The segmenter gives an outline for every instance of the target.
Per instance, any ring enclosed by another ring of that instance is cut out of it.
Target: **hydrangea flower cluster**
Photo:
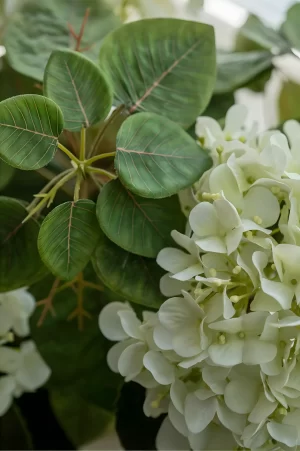
[[[16,335],[22,338],[29,335],[29,317],[33,313],[35,306],[35,301],[32,295],[24,289],[20,289],[5,293],[0,293],[0,370],[1,374],[0,379],[0,415],[4,415],[10,407],[14,397],[19,397],[25,392],[32,392],[44,384],[50,376],[51,371],[38,352],[34,343],[32,340],[22,341],[19,347],[12,345]]]
[[[167,412],[157,438],[157,449],[222,450],[226,449],[275,450],[300,449],[300,125],[295,121],[285,122],[284,133],[274,131],[258,134],[255,126],[248,130],[244,127],[247,111],[245,107],[238,105],[228,110],[224,129],[213,119],[206,117],[197,118],[196,133],[202,146],[207,149],[213,160],[213,166],[192,189],[196,205],[190,211],[185,235],[175,231],[171,233],[177,247],[162,249],[157,258],[158,264],[168,272],[161,280],[161,290],[168,298],[156,313],[144,311],[142,322],[128,303],[110,303],[101,311],[99,322],[101,331],[108,339],[119,342],[109,350],[108,361],[110,368],[124,376],[126,381],[133,380],[147,388],[144,414],[154,417]]]

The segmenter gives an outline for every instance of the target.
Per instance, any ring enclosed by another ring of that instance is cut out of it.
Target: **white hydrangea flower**
[[[211,155],[214,164],[193,187],[193,197],[185,235],[172,231],[172,237],[179,248],[167,248],[160,251],[156,262],[168,272],[161,279],[161,291],[169,298],[161,306],[157,313],[145,314],[143,320],[138,320],[128,304],[108,305],[100,315],[100,328],[109,339],[117,342],[107,356],[111,367],[129,379],[135,380],[148,389],[143,411],[146,415],[156,417],[163,413],[167,415],[157,436],[157,449],[162,450],[170,449],[194,450],[247,449],[253,451],[300,450],[300,152],[300,125],[295,121],[288,121],[283,127],[285,134],[275,130],[257,134],[255,127],[245,128],[246,108],[239,105],[228,110],[224,129],[213,119],[205,117],[197,118],[196,131],[200,143]],[[8,379],[5,399],[9,399],[12,388]]]
[[[19,347],[5,345],[14,341],[14,334],[23,337],[29,335],[29,317],[33,312],[35,305],[35,301],[32,295],[25,289],[19,289],[10,292],[0,293],[0,371],[2,374],[0,378],[0,415],[5,414],[11,406],[14,397],[19,397],[25,392],[32,392],[44,385],[50,376],[51,370],[38,352],[34,343],[32,340],[22,341]]]

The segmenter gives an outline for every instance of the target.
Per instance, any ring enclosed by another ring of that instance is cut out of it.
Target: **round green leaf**
[[[253,41],[264,48],[269,49],[275,54],[280,52],[284,50],[288,51],[289,47],[289,44],[280,33],[280,32],[276,30],[266,26],[257,16],[251,14],[248,18],[244,25],[240,28],[240,33],[249,39]]]
[[[190,126],[207,105],[213,91],[215,80],[215,51],[214,32],[211,26],[194,22],[175,19],[147,19],[126,24],[113,32],[105,38],[100,53],[100,65],[108,75],[114,88],[116,99],[130,108],[130,112],[141,111],[150,111],[166,116],[186,128]]]
[[[185,219],[181,211],[178,196],[162,199],[147,199],[133,194],[122,185],[119,180],[114,180],[106,184],[99,194],[96,210],[98,220],[102,229],[109,238],[119,246],[133,253],[147,257],[156,257],[159,251],[163,248],[171,244],[170,232],[174,229],[184,232]]]
[[[173,122],[153,113],[142,113],[129,117],[122,125],[117,136],[117,151],[115,161],[115,167],[123,184],[133,192],[141,196],[151,198],[162,198],[172,195],[196,182],[200,177],[211,165],[211,159],[203,149],[183,130]]]
[[[115,15],[105,0],[80,0],[76,1],[64,0],[31,0],[24,2],[20,2],[19,8],[9,20],[5,29],[4,41],[10,65],[17,71],[42,82],[44,70],[50,55],[53,50],[65,48],[75,48],[76,43],[70,33],[68,23],[72,26],[75,33],[79,34],[87,8],[90,8],[90,13],[85,27],[80,46],[88,57],[94,60],[98,58],[101,41],[105,35],[120,24],[120,20]]]
[[[215,94],[230,92],[243,86],[266,70],[271,68],[273,56],[271,52],[267,51],[253,51],[249,52],[220,53],[217,58],[218,63],[217,76],[217,80],[215,88]]]
[[[63,129],[63,117],[60,108],[51,100],[39,95],[31,94],[26,94],[13,97],[0,102],[0,156],[4,161],[12,166],[25,170],[33,170],[38,169],[48,164],[53,158],[57,148],[58,138]]]
[[[71,280],[86,266],[97,243],[100,231],[95,212],[95,203],[89,200],[80,200],[76,202],[67,202],[60,205],[53,210],[45,219],[42,224],[38,238],[38,247],[42,259],[51,272],[62,279]]]
[[[123,297],[129,301],[135,303],[151,308],[158,309],[165,299],[161,293],[159,287],[159,280],[164,275],[164,271],[158,266],[155,260],[146,258],[127,252],[116,245],[103,234],[101,236],[92,258],[92,262],[97,275],[107,287],[118,295]]]
[[[67,50],[56,50],[51,55],[45,70],[44,79],[44,85],[45,95],[50,98],[60,106],[64,116],[65,128],[71,131],[80,131],[83,125],[89,127],[106,118],[112,106],[112,94],[111,89],[105,77],[99,68],[91,61],[79,53]]]
[[[10,291],[25,286],[29,286],[41,278],[46,274],[46,270],[40,258],[37,247],[37,240],[39,229],[38,223],[32,218],[24,224],[21,223],[27,215],[26,209],[18,200],[2,196],[0,199],[0,291]]]

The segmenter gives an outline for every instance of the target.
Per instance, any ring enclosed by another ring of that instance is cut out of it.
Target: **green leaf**
[[[11,166],[5,163],[4,161],[0,160],[0,191],[7,186],[13,177],[14,173],[15,173],[15,169]]]
[[[116,406],[116,402],[122,382],[120,375],[114,373],[107,367],[107,353],[112,345],[100,332],[98,322],[99,313],[107,302],[106,294],[90,288],[85,288],[83,293],[84,297],[84,308],[90,318],[84,318],[84,329],[79,331],[76,319],[67,320],[78,304],[76,293],[70,287],[56,294],[53,300],[53,306],[56,316],[48,315],[41,326],[37,326],[42,311],[41,307],[37,307],[30,320],[30,328],[32,337],[36,344],[40,353],[52,370],[51,377],[47,383],[48,389],[70,390],[75,394],[104,409],[113,412]],[[37,300],[43,299],[47,297],[53,283],[53,276],[31,287],[31,291]]]
[[[279,117],[281,123],[290,119],[295,119],[300,120],[300,85],[291,81],[287,81],[282,84],[281,91],[279,97]]]
[[[290,7],[287,12],[285,21],[282,25],[282,29],[283,33],[289,41],[292,47],[300,49],[300,3],[296,3]]]
[[[101,237],[92,258],[92,262],[97,275],[107,287],[118,295],[123,297],[131,302],[143,305],[149,308],[153,308],[158,309],[165,299],[160,292],[159,285],[159,279],[163,276],[164,272],[157,264],[155,260],[142,257],[128,252],[122,249],[109,240],[103,233]]]
[[[213,28],[208,25],[176,19],[148,19],[126,24],[106,37],[100,52],[100,65],[108,75],[111,81],[117,100],[129,107],[131,113],[138,111],[148,111],[160,114],[187,128],[193,123],[195,119],[206,107],[213,91],[215,80],[215,45]]]
[[[45,264],[51,271],[55,275],[62,279],[71,280],[86,266],[93,252],[98,240],[100,230],[95,213],[95,204],[90,200],[80,200],[76,202],[70,201],[62,204],[55,208],[43,221],[38,238],[38,247],[41,257]]]
[[[42,82],[44,70],[50,54],[54,50],[71,47],[75,49],[75,41],[70,34],[68,23],[73,27],[75,33],[79,33],[87,8],[91,9],[81,42],[81,49],[86,49],[85,54],[93,60],[97,59],[102,38],[109,32],[120,24],[120,20],[114,15],[111,9],[104,0],[83,0],[72,2],[68,0],[31,0],[21,4],[20,8],[9,21],[5,31],[4,40],[10,65],[17,71]]]
[[[218,54],[218,67],[217,80],[215,88],[215,93],[217,94],[229,92],[233,91],[246,84],[267,69],[272,67],[272,60],[273,56],[271,52],[267,51],[253,51],[251,52],[223,53]]]
[[[37,240],[39,229],[38,223],[32,218],[24,224],[22,224],[23,219],[27,216],[27,212],[24,206],[18,200],[2,196],[0,199],[0,291],[10,291],[25,286],[29,286],[41,278],[46,274],[46,269],[42,263],[37,248]]]
[[[240,28],[240,33],[249,39],[266,49],[272,50],[272,53],[275,54],[279,53],[285,50],[288,51],[289,47],[289,43],[281,36],[279,32],[271,28],[266,26],[258,17],[254,15],[250,15],[247,20],[245,24]]]
[[[103,409],[92,403],[87,401],[72,390],[70,390],[63,388],[65,389],[55,389],[50,391],[50,400],[52,408],[61,426],[70,440],[75,445],[77,449],[81,446],[91,442],[91,441],[99,438],[108,428],[113,422],[114,418],[113,414],[107,410]]]
[[[153,113],[141,113],[130,117],[123,123],[117,136],[117,151],[115,161],[115,166],[122,183],[134,193],[144,197],[153,198],[162,198],[172,195],[196,182],[200,177],[211,165],[211,159],[188,134],[173,122]]]
[[[185,224],[185,219],[181,212],[178,196],[174,196],[166,199],[147,199],[133,194],[122,185],[119,180],[115,180],[106,184],[99,194],[96,210],[97,218],[102,229],[108,237],[119,246],[133,253],[147,257],[156,257],[158,253],[163,247],[167,247],[172,241],[170,238],[170,232],[174,229],[184,232]]]
[[[13,97],[0,102],[0,156],[4,161],[12,166],[25,170],[31,170],[38,169],[48,164],[53,158],[57,148],[58,138],[63,129],[63,117],[60,108],[51,100],[39,95],[30,94]]]
[[[0,417],[0,450],[32,450],[33,446],[32,439],[29,432],[27,428],[26,421],[17,406],[14,403],[11,408],[4,415]]]
[[[45,95],[50,98],[60,106],[64,116],[65,128],[71,131],[80,131],[83,125],[87,128],[106,118],[112,106],[112,91],[100,69],[91,61],[79,53],[67,50],[56,50],[51,55],[45,70],[44,79],[44,85]]]

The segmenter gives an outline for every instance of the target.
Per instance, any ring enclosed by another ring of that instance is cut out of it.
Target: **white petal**
[[[182,414],[184,413],[184,407],[185,399],[188,393],[188,391],[184,382],[179,379],[176,379],[172,384],[170,390],[170,394],[171,400],[178,411]]]
[[[157,435],[156,440],[156,447],[158,451],[187,451],[190,449],[189,445],[188,440],[179,433],[174,427],[167,416],[162,423]]]
[[[190,290],[191,286],[190,282],[183,282],[175,279],[171,277],[173,275],[170,273],[168,273],[161,277],[160,282],[160,290],[163,295],[167,297],[169,297],[173,296],[180,295],[182,290]]]
[[[163,354],[157,351],[148,351],[145,355],[143,361],[144,366],[150,371],[157,382],[162,385],[168,385],[174,382],[175,376],[175,370],[173,365],[167,361]]]
[[[144,414],[148,417],[157,418],[163,413],[167,413],[168,411],[169,400],[165,397],[162,388],[159,386],[154,388],[147,391],[145,400],[143,406],[143,410]],[[158,400],[158,405],[156,404]]]
[[[261,226],[265,228],[269,227],[276,223],[280,213],[280,209],[279,204],[277,199],[271,191],[264,187],[257,186],[250,189],[244,198],[244,204],[242,216],[243,218],[247,218],[253,220],[257,215],[262,221]]]
[[[157,347],[161,349],[162,350],[169,350],[173,349],[172,340],[172,334],[165,328],[160,324],[159,324],[154,327],[153,334],[153,339]]]
[[[51,371],[50,367],[49,367],[35,348],[31,349],[29,348],[30,342],[23,342],[21,345],[21,352],[23,359],[22,365],[19,368],[16,373],[16,381],[23,387],[30,391],[33,391],[42,386],[48,379],[50,377]]]
[[[261,393],[257,402],[250,414],[248,418],[249,421],[253,423],[258,424],[265,420],[267,418],[273,413],[277,406],[277,402],[272,402],[267,399],[264,393]]]
[[[13,377],[11,376],[4,376],[0,377],[0,416],[4,415],[8,410],[10,407],[12,403],[13,398],[13,394],[16,385]]]
[[[274,343],[266,342],[262,340],[256,339],[246,339],[243,352],[243,362],[248,365],[253,365],[260,364],[272,361],[275,357],[277,352],[277,347]]]
[[[227,164],[221,164],[213,169],[209,177],[210,192],[214,193],[218,193],[221,191],[223,191],[226,198],[234,205],[238,208],[240,208],[242,204],[242,195],[240,191],[236,180],[232,172]]]
[[[244,341],[240,339],[229,340],[229,338],[225,344],[213,344],[208,348],[208,352],[209,356],[214,363],[221,366],[230,367],[239,364],[243,362],[243,353]]]
[[[137,317],[135,312],[130,310],[121,310],[117,312],[120,319],[122,327],[125,332],[129,337],[138,339],[142,339],[142,334],[140,330],[141,322]]]
[[[222,224],[222,227],[229,232],[230,231],[234,229],[239,227],[241,225],[241,221],[238,213],[236,209],[230,202],[225,199],[219,199],[214,202],[214,206],[216,210],[218,218],[219,224]]]
[[[226,286],[223,291],[222,297],[223,303],[223,316],[225,319],[229,319],[233,317],[234,316],[236,312],[228,296],[227,297]]]
[[[182,368],[186,368],[187,369],[192,367],[201,362],[208,357],[208,355],[207,351],[203,351],[198,355],[189,359],[185,359],[181,361],[178,365]]]
[[[182,414],[176,409],[172,403],[169,404],[168,415],[170,420],[173,425],[177,431],[179,431],[182,435],[187,436],[189,432],[185,421],[184,415]]]
[[[19,368],[22,363],[22,357],[20,352],[15,349],[8,347],[4,346],[0,346],[0,371],[2,372],[9,373],[14,372]]]
[[[118,312],[122,310],[132,311],[132,308],[127,303],[117,302],[113,302],[106,305],[101,311],[99,317],[99,326],[101,331],[104,336],[110,340],[115,341],[120,341],[128,338],[128,336],[122,327],[120,318]]]
[[[157,264],[167,271],[171,273],[175,274],[187,268],[198,261],[195,261],[195,257],[180,250],[175,248],[163,248],[159,253],[157,257]]]
[[[292,289],[288,286],[280,282],[273,281],[262,278],[261,281],[261,287],[264,292],[275,299],[279,303],[282,308],[286,310],[290,308],[291,304],[294,294]]]
[[[276,312],[280,310],[282,310],[282,306],[279,304],[277,300],[260,290],[255,294],[255,296],[250,306],[251,311],[257,312],[259,311],[272,312]]]
[[[226,114],[225,123],[225,127],[224,131],[226,131],[226,133],[233,134],[238,131],[240,131],[243,126],[244,126],[248,113],[247,107],[244,105],[239,105],[234,105],[230,107]]]
[[[201,202],[195,207],[193,209],[190,214],[189,219],[190,224],[193,231],[198,237],[202,237],[215,235],[219,235],[219,222],[216,210],[214,206],[208,202]]]
[[[173,278],[182,281],[186,281],[191,279],[197,275],[202,274],[203,272],[203,268],[201,264],[201,263],[198,262],[181,271],[177,273],[172,276]]]
[[[254,407],[257,401],[259,392],[259,388],[257,384],[253,383],[249,380],[238,379],[229,382],[225,389],[224,395],[224,399],[227,406],[234,412],[239,414],[243,414],[250,413]]]
[[[139,384],[143,387],[148,389],[152,389],[159,386],[157,385],[159,385],[152,375],[147,369],[143,369],[137,376],[131,380]]]
[[[210,366],[206,366],[208,367],[203,368],[202,375],[203,381],[209,386],[211,390],[218,394],[223,394],[225,390],[218,390],[221,388],[224,381],[226,386],[226,379],[229,373],[230,369],[229,368]]]
[[[227,332],[233,334],[237,333],[243,330],[243,321],[242,317],[238,317],[240,318],[232,318],[227,320],[223,320],[215,322],[209,325],[209,328],[214,330]]]
[[[298,441],[298,435],[297,428],[294,426],[283,424],[278,423],[274,421],[270,421],[267,425],[268,432],[269,432],[272,438],[290,447],[296,446]]]
[[[173,348],[176,353],[182,357],[192,357],[198,354],[202,351],[200,344],[200,333],[199,328],[189,326],[189,328],[184,328],[180,330],[174,335],[173,342]]]
[[[195,241],[198,246],[204,251],[210,252],[221,253],[227,253],[227,250],[224,239],[219,237],[220,236],[212,236],[210,237],[206,237],[199,239]]]
[[[291,327],[300,325],[300,317],[298,316],[288,316],[278,321],[278,323],[273,325],[275,327],[281,328],[284,327]]]
[[[234,228],[230,231],[228,232],[226,236],[226,240],[227,254],[229,255],[236,250],[240,243],[243,235],[243,231],[244,231],[242,224],[241,226]]]
[[[113,372],[118,373],[119,373],[118,364],[119,359],[122,353],[129,345],[134,343],[134,341],[130,339],[127,340],[123,341],[122,341],[113,345],[109,350],[107,354],[107,362],[109,367]]]
[[[195,245],[194,240],[193,240],[188,236],[179,232],[176,230],[172,230],[171,235],[171,236],[176,243],[180,246],[184,248],[187,252],[195,256],[198,256],[199,254],[197,247]]]
[[[202,450],[205,451],[212,450],[225,451],[229,450],[231,451],[236,448],[237,444],[233,437],[232,433],[221,425],[211,423],[207,428],[198,434],[190,434],[189,437],[190,444],[193,450],[196,451]]]
[[[138,343],[129,345],[122,353],[118,361],[118,368],[119,372],[122,376],[126,377],[126,380],[130,380],[135,377],[139,374],[143,367],[143,359],[146,351],[146,347],[144,343]]]
[[[168,330],[176,332],[181,330],[182,328],[195,323],[198,319],[200,320],[202,315],[201,310],[195,301],[187,299],[180,297],[175,297],[169,299],[163,303],[159,310],[158,314],[159,320],[164,327]]]
[[[193,433],[196,434],[200,432],[205,429],[208,424],[212,421],[215,415],[217,406],[217,402],[216,398],[210,398],[201,402],[193,393],[187,395],[185,402],[185,417],[188,429]]]
[[[217,414],[220,421],[224,426],[234,433],[238,435],[242,433],[244,428],[246,424],[246,416],[232,412],[226,405],[220,402],[218,402],[217,409]]]

